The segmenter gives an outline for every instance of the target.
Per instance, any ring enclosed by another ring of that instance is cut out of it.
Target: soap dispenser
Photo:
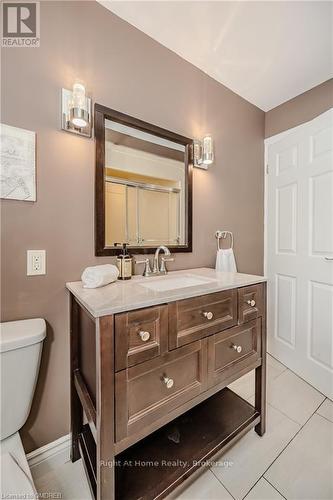
[[[128,254],[127,249],[127,243],[123,243],[122,246],[122,253],[120,253],[117,257],[117,268],[118,266],[119,274],[118,279],[122,280],[126,280],[131,279],[132,275],[132,257]],[[119,245],[115,242],[115,246]]]

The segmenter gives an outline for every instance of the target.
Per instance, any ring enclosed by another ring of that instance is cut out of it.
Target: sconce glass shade
[[[194,164],[195,166],[199,166],[201,162],[201,152],[202,148],[201,143],[199,140],[194,140],[193,143],[193,152]]]
[[[62,113],[61,118],[61,126],[63,130],[69,132],[87,137],[91,137],[92,133],[92,117],[91,113],[92,107],[92,102],[91,98],[87,97],[84,85],[80,83],[74,83],[72,90],[62,89],[62,96],[61,109]]]
[[[195,167],[207,170],[209,165],[213,164],[214,160],[214,156],[213,141],[211,135],[205,135],[202,140],[193,140],[193,163]]]
[[[73,107],[82,108],[86,107],[85,106],[85,86],[79,83],[74,83],[73,88]]]
[[[70,110],[70,121],[76,126],[80,128],[86,127],[89,121],[89,117],[88,113],[85,108],[86,100],[85,91],[85,87],[79,83],[75,83],[73,86],[73,97],[72,106]]]
[[[209,135],[207,135],[203,138],[202,143],[202,163],[206,165],[208,165],[212,164],[214,160],[213,141],[212,137]]]

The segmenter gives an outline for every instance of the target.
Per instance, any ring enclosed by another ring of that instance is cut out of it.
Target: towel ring
[[[220,250],[220,240],[222,239],[226,239],[229,235],[230,237],[230,249],[233,249],[233,233],[229,231],[222,231],[218,230],[217,232],[216,230],[215,236],[217,240],[217,250]]]

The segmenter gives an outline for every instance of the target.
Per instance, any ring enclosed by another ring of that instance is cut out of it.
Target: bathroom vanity
[[[217,273],[212,269],[202,269],[172,272],[166,276],[149,278],[136,277],[126,282],[118,282],[96,290],[83,289],[81,282],[67,283],[71,298],[71,402],[72,462],[82,457],[93,495],[100,500],[122,499],[126,500],[163,498],[181,485],[253,427],[260,437],[265,432],[266,284],[263,277],[235,273]],[[250,370],[255,370],[255,401],[253,406],[226,387]]]

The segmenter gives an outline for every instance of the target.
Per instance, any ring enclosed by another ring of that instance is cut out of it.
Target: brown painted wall
[[[281,132],[294,127],[311,120],[322,113],[333,107],[333,79],[329,80],[267,112],[265,115],[265,138],[270,137]]]
[[[171,52],[94,2],[41,2],[41,47],[37,49],[12,48],[3,50],[2,63],[2,121],[8,124],[37,131],[38,201],[34,203],[7,200],[2,203],[2,286],[3,296],[2,321],[41,316],[48,321],[48,334],[44,350],[40,377],[31,415],[22,432],[27,452],[69,432],[69,347],[68,298],[64,282],[78,280],[84,266],[110,262],[111,258],[94,258],[94,141],[60,131],[60,92],[62,87],[70,88],[75,78],[82,78],[95,101],[192,138],[209,131],[215,139],[216,163],[209,171],[194,170],[194,250],[192,254],[177,254],[173,269],[213,266],[216,246],[214,230],[224,228],[234,231],[236,255],[240,272],[259,273],[263,272],[263,161],[264,113]],[[26,249],[47,249],[47,276],[26,277]]]

